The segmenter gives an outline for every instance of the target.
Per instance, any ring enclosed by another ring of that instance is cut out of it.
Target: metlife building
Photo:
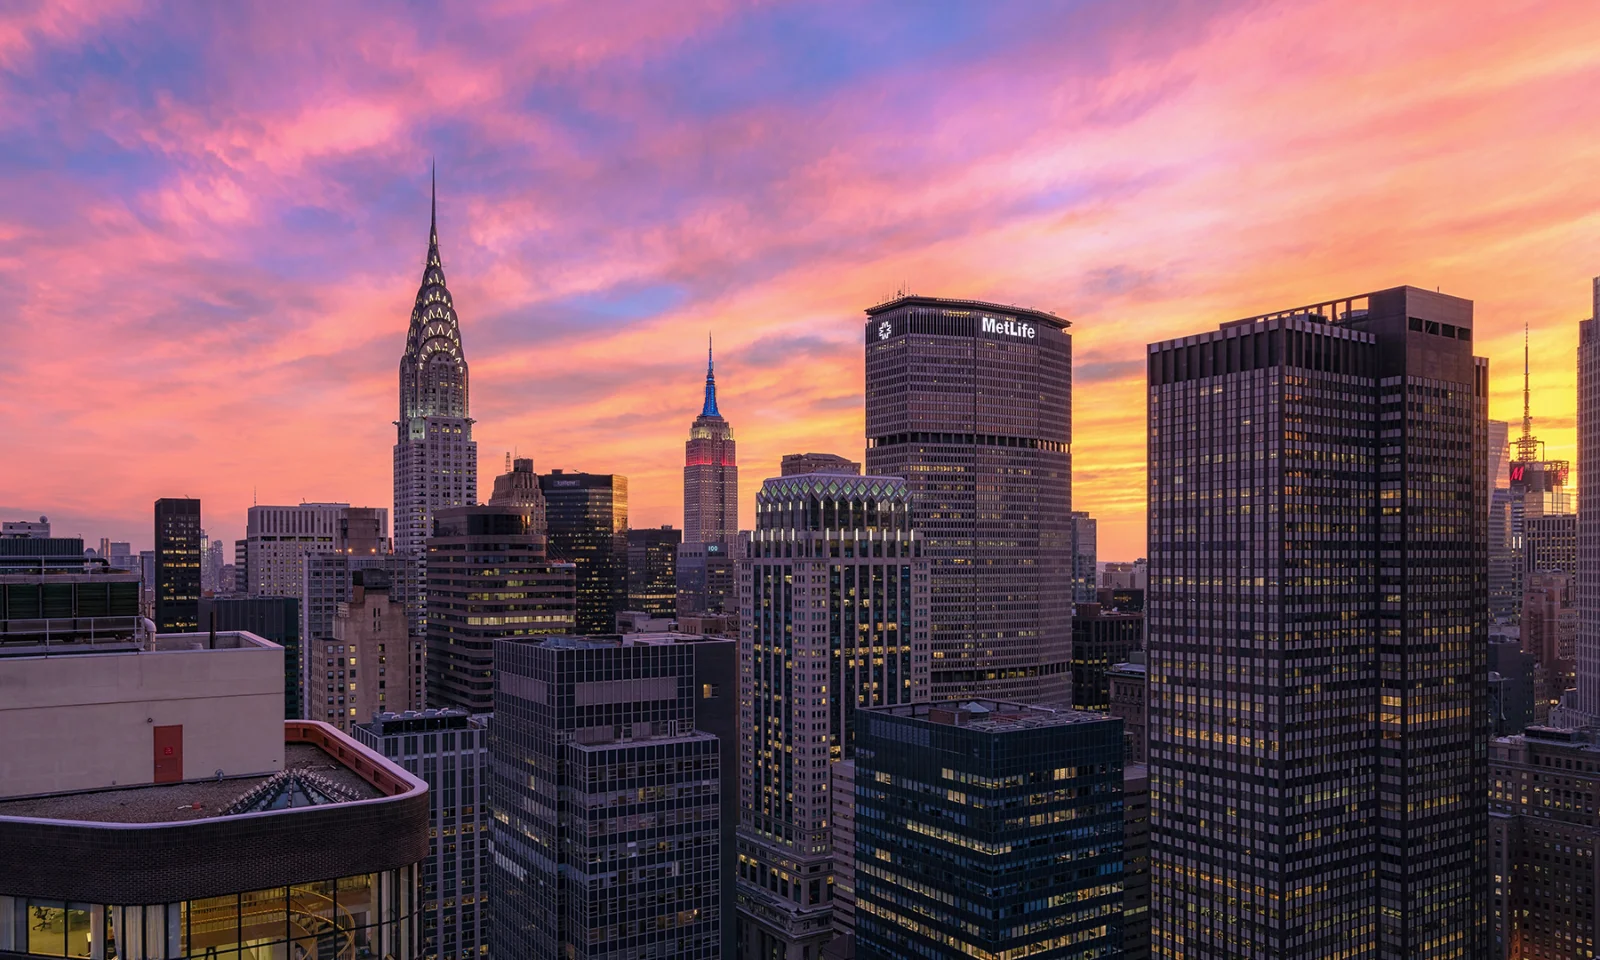
[[[1065,704],[1070,694],[1071,579],[1071,343],[1067,321],[1048,313],[968,300],[905,296],[868,309],[865,327],[867,473],[905,477],[914,495],[913,520],[930,558],[931,699],[982,698]]]

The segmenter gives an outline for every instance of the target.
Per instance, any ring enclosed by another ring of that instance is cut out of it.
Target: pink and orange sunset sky
[[[719,399],[738,439],[746,526],[757,486],[787,451],[862,452],[862,309],[896,290],[1031,305],[1070,318],[1075,342],[1074,505],[1099,517],[1102,560],[1144,553],[1144,344],[1246,315],[1408,282],[1475,300],[1478,351],[1492,358],[1494,417],[1520,418],[1522,326],[1532,326],[1536,428],[1554,456],[1573,457],[1574,344],[1600,258],[1600,9],[1593,1],[1088,2],[246,3],[22,2],[0,5],[0,517],[51,516],[57,535],[109,536],[149,548],[155,497],[200,496],[209,535],[232,543],[251,504],[327,500],[390,506],[397,366],[426,248],[429,158],[438,158],[442,254],[463,327],[484,493],[511,448],[550,468],[627,474],[634,526],[681,524],[682,442],[700,403],[706,332],[717,337]]]

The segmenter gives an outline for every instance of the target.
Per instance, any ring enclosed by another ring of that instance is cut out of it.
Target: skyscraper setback
[[[1154,955],[1193,958],[1421,958],[1488,955],[1486,570],[1487,362],[1472,355],[1472,302],[1407,286],[1226,323],[1218,330],[1149,346],[1149,697]]]
[[[708,359],[703,408],[691,427],[690,439],[686,442],[684,476],[684,517],[683,544],[715,543],[731,544],[738,533],[738,477],[735,442],[732,437],[731,427],[718,410],[712,353],[708,342]]]
[[[913,526],[924,535],[931,562],[932,699],[975,697],[1061,703],[1069,694],[1071,617],[1071,344],[1067,321],[1048,313],[968,300],[904,296],[865,311],[867,473],[906,478],[914,497]]]
[[[1591,478],[1600,478],[1600,276],[1593,280],[1591,318],[1580,322],[1577,367],[1577,437],[1579,477],[1584,479],[1578,490],[1577,574],[1575,591],[1579,622],[1576,653],[1576,696],[1566,722],[1576,726],[1600,724],[1600,483]]]
[[[399,415],[394,456],[394,542],[396,552],[416,560],[416,582],[420,584],[425,542],[433,532],[433,513],[444,507],[477,504],[477,452],[469,415],[468,366],[463,353],[458,318],[447,286],[440,256],[435,193],[424,274],[416,299],[399,371]],[[421,589],[406,591],[414,627],[419,624],[426,599]]]

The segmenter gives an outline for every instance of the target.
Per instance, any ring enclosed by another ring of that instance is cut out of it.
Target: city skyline
[[[1489,416],[1515,421],[1521,322],[1533,324],[1537,429],[1554,457],[1573,460],[1574,321],[1587,315],[1597,187],[1582,175],[1592,151],[1578,113],[1599,61],[1576,4],[1434,12],[1315,3],[1163,15],[1134,4],[1024,16],[1020,8],[950,9],[940,18],[889,5],[834,24],[829,8],[635,15],[620,33],[560,8],[543,16],[375,28],[357,10],[293,26],[296,42],[267,57],[249,43],[282,28],[266,8],[175,23],[154,8],[10,14],[0,41],[7,141],[28,144],[0,161],[9,203],[0,230],[28,254],[0,258],[18,309],[0,323],[12,352],[0,365],[0,406],[10,447],[33,468],[0,482],[0,515],[52,518],[61,532],[150,544],[148,510],[157,496],[199,497],[208,534],[229,543],[241,535],[248,505],[322,500],[387,505],[393,366],[414,292],[429,156],[438,155],[448,271],[474,364],[476,435],[489,465],[512,448],[548,467],[628,475],[636,526],[679,525],[681,423],[692,414],[701,336],[717,334],[722,408],[740,427],[745,505],[785,452],[814,448],[861,456],[859,312],[903,285],[926,295],[985,297],[1053,311],[1073,322],[1080,384],[1098,397],[1076,416],[1074,505],[1099,519],[1103,558],[1143,556],[1142,345],[1256,310],[1412,280],[1475,300],[1480,350],[1496,369]],[[356,430],[317,430],[331,409]],[[99,483],[73,482],[92,463]]]

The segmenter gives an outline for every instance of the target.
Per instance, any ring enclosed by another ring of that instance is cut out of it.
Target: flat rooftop
[[[979,699],[870,708],[870,712],[910,718],[934,724],[967,728],[985,732],[1000,732],[1025,728],[1037,728],[1108,722],[1113,719],[1104,714],[1091,713],[1065,708],[1056,708],[1006,701]]]
[[[259,792],[257,810],[280,809],[373,799],[386,794],[313,743],[290,742],[285,745],[285,773],[126,787],[0,801],[0,817],[136,824],[193,821],[229,815],[229,809]]]

